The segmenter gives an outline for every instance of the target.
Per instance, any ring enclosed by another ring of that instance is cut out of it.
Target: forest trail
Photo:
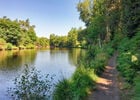
[[[117,84],[119,84],[118,80],[117,76],[118,78],[118,73],[116,67],[116,63],[117,53],[113,53],[115,54],[109,59],[108,64],[105,69],[105,70],[98,80],[97,81],[97,89],[90,94],[88,98],[88,100],[120,100],[119,85]]]

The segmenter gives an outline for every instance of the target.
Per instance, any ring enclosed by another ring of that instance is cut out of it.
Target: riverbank
[[[4,45],[6,46],[0,46],[0,51],[4,51],[13,50],[22,50],[35,49],[53,49],[49,46],[45,47],[39,47],[34,45],[26,46],[20,46],[16,47],[18,46],[8,45]]]
[[[96,82],[98,79],[98,75],[102,73],[104,71],[105,67],[106,64],[109,56],[106,50],[108,49],[102,48],[94,47],[89,50],[89,48],[86,55],[86,56],[80,59],[80,64],[78,65],[76,70],[70,79],[64,79],[59,82],[56,86],[56,88],[54,92],[54,100],[64,100],[68,99],[73,100],[82,100],[86,99],[91,92],[95,90],[96,90]]]

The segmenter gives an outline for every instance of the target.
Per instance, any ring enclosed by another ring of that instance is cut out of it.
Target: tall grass
[[[77,69],[71,78],[72,79],[64,79],[61,81],[56,85],[56,90],[55,88],[53,99],[56,100],[83,100],[87,95],[88,97],[89,92],[94,89],[95,89],[95,81],[97,77],[94,73],[94,71],[90,69],[87,69],[83,67],[81,67],[77,68]]]

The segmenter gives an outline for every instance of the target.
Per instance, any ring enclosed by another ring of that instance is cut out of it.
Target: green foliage
[[[50,46],[53,47],[68,47],[68,41],[67,36],[60,36],[53,34],[51,34],[50,37]]]
[[[92,58],[89,63],[90,64],[89,67],[94,69],[94,71],[97,75],[101,74],[104,70],[106,64],[109,57],[107,51],[104,50],[104,48],[100,49],[102,48],[94,47],[94,51],[91,52],[94,52],[94,58]]]
[[[6,41],[2,38],[0,38],[0,50],[4,50],[5,49]]]
[[[53,99],[56,100],[72,100],[72,95],[71,84],[69,80],[65,79],[64,79],[60,81],[59,81],[57,85],[56,84],[56,88],[53,95]]]
[[[140,40],[139,42],[140,38],[140,32],[139,32],[131,39],[125,38],[121,41],[119,46],[118,49],[120,53],[118,57],[118,69],[125,78],[129,83],[133,83],[134,81],[134,77],[136,76],[136,72],[140,70],[140,62],[139,58],[140,59],[139,49],[140,45],[139,44]]]
[[[137,76],[134,80],[135,85],[134,88],[134,96],[131,98],[134,100],[139,100],[140,98],[140,77],[138,73]]]
[[[96,75],[95,75],[93,70],[84,68],[85,67],[79,67],[73,75],[71,79],[67,80],[68,79],[64,79],[57,84],[56,87],[55,91],[54,92],[54,100],[83,100],[88,94],[91,90],[92,89],[96,88],[95,87],[95,82],[94,82],[96,79]]]
[[[133,37],[133,38],[126,37],[123,35],[122,34],[120,40],[118,40],[120,39],[116,40],[121,42],[117,43],[118,47],[117,46],[119,53],[119,55],[117,59],[117,67],[120,72],[120,73],[123,77],[124,78],[127,85],[124,86],[126,90],[127,88],[129,93],[128,95],[126,92],[125,96],[130,96],[130,99],[135,100],[139,100],[140,96],[139,95],[139,74],[138,74],[140,70],[140,50],[139,52],[140,44],[139,46],[140,38],[140,32],[139,32],[134,36]]]
[[[114,53],[116,49],[114,46],[113,48],[114,44],[115,43],[111,42],[105,45],[104,46],[104,52],[105,52],[107,56],[112,56]]]
[[[91,4],[93,3],[92,0],[84,0],[83,2],[79,2],[77,6],[77,8],[80,13],[80,17],[82,21],[86,23],[87,26],[89,24],[92,17],[92,15],[91,10],[93,5]]]
[[[37,39],[36,45],[40,48],[41,47],[45,47],[49,46],[49,39],[48,39],[44,37],[41,37]]]
[[[95,84],[96,76],[94,73],[94,71],[95,70],[82,67],[79,67],[73,75],[72,78],[72,82],[73,82],[72,86],[73,96],[74,100],[80,100],[85,98],[83,97],[86,97],[90,91],[90,90],[95,88]]]
[[[0,18],[0,37],[4,39],[7,43],[12,43],[10,44],[18,46],[21,45],[25,45],[25,46],[30,43],[33,44],[34,44],[34,43],[36,40],[36,34],[34,30],[34,26],[31,26],[29,22],[29,20],[23,21],[19,20],[15,20],[13,21],[6,17],[2,18]]]
[[[32,44],[28,44],[27,46],[26,44],[26,49],[34,49],[36,47]]]
[[[139,0],[122,0],[121,4],[122,8],[122,16],[123,18],[122,19],[123,33],[127,35],[128,37],[132,37],[136,35],[135,34],[137,33],[137,28],[139,28],[140,27],[139,18],[140,20],[139,11],[139,7],[140,3]]]
[[[54,99],[57,100],[84,100],[85,98],[91,90],[95,89],[95,82],[97,78],[97,76],[95,75],[100,74],[104,71],[105,65],[109,56],[108,55],[107,50],[104,48],[100,48],[97,46],[95,46],[88,50],[87,55],[86,57],[81,60],[79,66],[81,67],[78,67],[73,75],[70,80],[64,79],[57,84],[54,93]]]
[[[66,36],[59,36],[54,34],[50,34],[50,46],[53,47],[81,47],[85,46],[86,42],[85,40],[83,41],[78,41],[78,35],[81,30],[81,28],[77,29],[76,28],[72,28],[68,33],[68,35]]]
[[[81,47],[83,48],[87,48],[88,46],[88,41],[86,40],[86,36],[85,32],[86,34],[86,29],[82,29],[84,30],[80,30],[78,33],[78,37],[77,38],[80,43]]]
[[[25,46],[21,45],[19,47],[20,50],[27,48]]]
[[[15,79],[14,81],[15,87],[11,88],[8,89],[8,93],[14,98],[12,99],[28,100],[45,100],[50,98],[52,91],[53,84],[52,83],[53,77],[49,77],[48,73],[44,78],[42,75],[41,75],[39,71],[38,71],[34,68],[29,69],[29,67],[26,67],[24,70],[23,74],[22,74],[16,78]]]
[[[71,47],[77,47],[78,43],[77,44],[78,40],[77,42],[78,38],[78,30],[76,28],[72,28],[68,33],[68,46]]]
[[[2,38],[0,38],[0,42],[1,44],[5,44],[7,42]]]
[[[103,67],[105,63],[107,58],[113,54],[114,50],[118,50],[119,54],[117,61],[118,61],[118,65],[117,67],[121,74],[125,79],[125,81],[131,84],[135,83],[134,82],[134,78],[138,75],[136,74],[140,69],[140,40],[140,27],[139,18],[140,20],[139,12],[139,8],[140,2],[137,0],[83,0],[78,3],[78,10],[80,13],[80,19],[85,23],[87,27],[79,33],[80,36],[78,39],[87,41],[87,44],[90,49],[87,56],[86,61],[87,59],[86,65],[91,68],[94,68],[94,70],[97,74],[102,72],[105,68]]]
[[[121,73],[124,78],[125,76],[125,80],[130,83],[133,83],[133,80],[135,76],[135,71],[133,67],[135,67],[133,65],[133,61],[132,63],[131,58],[132,54],[130,53],[123,53],[119,55],[118,58],[118,69]]]
[[[4,49],[8,50],[12,50],[13,45],[11,43],[7,43],[6,46],[6,48]]]

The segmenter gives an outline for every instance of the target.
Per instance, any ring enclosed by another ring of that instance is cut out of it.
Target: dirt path
[[[104,72],[99,79],[98,81],[97,79],[97,89],[89,96],[88,100],[120,100],[119,90],[118,81],[118,77],[117,79],[118,73],[116,69],[116,61],[117,53],[115,53],[110,59],[107,66],[106,67],[105,71]]]

